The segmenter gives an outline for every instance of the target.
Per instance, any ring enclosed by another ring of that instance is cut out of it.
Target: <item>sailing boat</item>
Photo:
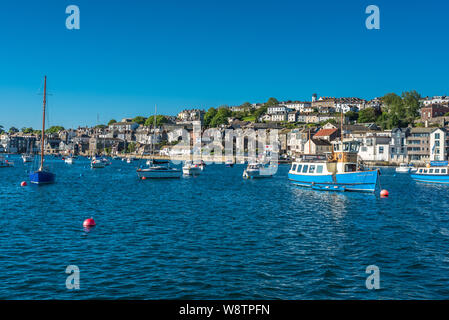
[[[44,155],[45,133],[45,121],[46,99],[46,81],[47,77],[45,75],[44,80],[44,86],[43,109],[43,119],[42,123],[41,144],[41,155],[40,166],[38,170],[33,172],[29,174],[30,182],[36,184],[47,184],[55,182],[55,174],[49,171],[44,166]]]
[[[152,157],[147,163],[147,167],[139,168],[137,170],[137,174],[140,179],[160,179],[181,178],[181,171],[175,168],[171,168],[168,160],[158,160],[154,159],[154,152],[155,150],[154,145],[154,141],[156,125],[156,106],[155,108],[154,122],[153,131],[153,138],[151,142],[152,153]]]

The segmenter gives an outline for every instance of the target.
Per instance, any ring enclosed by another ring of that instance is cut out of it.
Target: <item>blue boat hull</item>
[[[47,184],[54,183],[55,179],[55,174],[52,173],[47,171],[34,171],[36,172],[32,172],[29,177],[30,178],[30,182],[36,184]]]
[[[331,191],[346,191],[369,192],[375,192],[379,174],[377,170],[365,171],[355,172],[336,174],[335,176],[329,175],[316,175],[288,174],[289,179],[295,184],[301,186],[310,187],[316,190]]]
[[[432,183],[449,184],[449,175],[439,175],[421,174],[411,174],[411,178],[416,181],[421,182]]]

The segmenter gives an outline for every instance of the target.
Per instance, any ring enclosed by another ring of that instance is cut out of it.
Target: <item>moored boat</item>
[[[0,168],[13,167],[14,165],[14,163],[8,160],[7,160],[2,156],[0,156]]]
[[[244,170],[243,175],[244,178],[254,179],[255,178],[268,178],[273,176],[277,169],[276,166],[270,165],[266,165],[262,163],[258,162],[253,162],[248,164],[247,168]]]
[[[91,163],[91,168],[96,169],[101,168],[105,168],[105,163],[99,159],[95,158],[97,157],[93,157]]]
[[[418,167],[416,172],[411,173],[411,178],[417,182],[434,183],[445,184],[449,184],[449,166],[448,161],[432,161],[424,167]]]
[[[406,163],[401,163],[398,168],[397,166],[395,170],[397,173],[409,173],[411,170],[411,166],[410,166]]]
[[[33,162],[33,156],[29,154],[23,154],[21,157],[23,161],[23,163],[28,163]]]
[[[74,161],[73,157],[66,157],[68,158],[64,158],[66,159],[64,160],[66,164],[73,164],[74,162]]]
[[[148,165],[148,167],[141,168],[137,169],[137,174],[140,179],[167,179],[180,178],[182,174],[180,169],[172,168],[170,166],[169,161],[151,160]]]
[[[334,144],[332,153],[325,155],[306,155],[300,160],[295,160],[292,165],[287,177],[296,185],[326,191],[345,191],[374,192],[377,186],[379,174],[378,170],[365,170],[357,163],[357,154],[360,143],[353,141]]]
[[[201,171],[200,167],[192,162],[193,161],[186,161],[182,169],[184,175],[199,175]]]
[[[31,183],[36,184],[49,184],[54,182],[56,175],[48,170],[48,169],[44,167],[44,156],[45,134],[45,121],[46,99],[46,75],[44,81],[44,85],[43,108],[43,119],[42,123],[41,142],[41,156],[40,165],[38,170],[30,173],[29,178]]]

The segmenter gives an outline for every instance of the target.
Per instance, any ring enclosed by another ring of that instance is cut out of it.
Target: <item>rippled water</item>
[[[69,166],[58,160],[49,161],[58,177],[55,185],[20,187],[20,182],[26,179],[26,167],[16,158],[16,167],[0,169],[0,299],[81,299],[88,298],[111,299],[173,299],[375,299],[394,298],[449,299],[449,187],[414,183],[406,174],[395,174],[394,169],[382,169],[381,184],[390,191],[389,199],[381,199],[376,195],[353,193],[328,193],[295,187],[287,179],[288,166],[281,166],[273,179],[257,180],[242,180],[243,165],[230,168],[217,165],[208,166],[200,176],[167,181],[138,180],[135,171],[137,163],[129,164],[119,161],[104,169],[91,170],[86,159]],[[77,265],[80,270],[80,290],[68,290],[65,286],[67,265]],[[380,269],[380,290],[366,290],[367,265],[377,265]],[[82,221],[92,216],[98,225],[89,232],[83,229]]]

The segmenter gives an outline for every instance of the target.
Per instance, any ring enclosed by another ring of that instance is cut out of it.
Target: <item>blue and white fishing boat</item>
[[[359,147],[359,143],[355,141],[342,142],[334,144],[332,152],[326,155],[305,155],[301,160],[293,162],[287,177],[296,185],[324,191],[345,191],[374,192],[377,186],[379,174],[378,170],[365,170],[358,164],[357,155]]]
[[[44,87],[43,110],[43,120],[42,124],[41,143],[41,154],[40,165],[38,170],[30,173],[29,178],[31,183],[38,184],[45,184],[54,183],[56,175],[44,167],[44,155],[45,133],[45,119],[46,97],[46,75],[44,81]]]
[[[449,166],[448,161],[432,161],[424,167],[418,167],[416,172],[412,173],[410,175],[413,180],[420,182],[430,183],[449,184]]]

